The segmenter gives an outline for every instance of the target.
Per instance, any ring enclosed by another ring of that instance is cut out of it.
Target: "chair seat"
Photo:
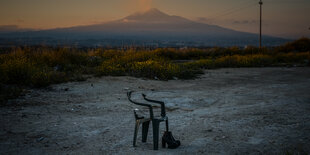
[[[161,117],[163,116],[158,116],[160,117],[155,117],[155,119],[157,119],[161,121],[165,121],[169,119],[168,118],[167,116]]]
[[[167,120],[168,118],[169,117],[165,116],[164,117],[160,115],[155,115],[153,119],[155,119],[163,121]],[[137,119],[150,119],[150,117],[146,115],[137,114]]]
[[[136,113],[136,118],[139,119],[147,119],[145,118],[149,119],[150,117],[150,116],[146,111],[145,113],[143,109],[141,110],[136,108],[135,110],[134,108],[135,115]],[[159,120],[163,120],[163,121],[167,119],[166,116],[164,117],[159,114],[160,113],[155,113],[154,116],[154,118]]]

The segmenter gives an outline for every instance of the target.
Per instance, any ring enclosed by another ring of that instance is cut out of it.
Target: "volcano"
[[[120,46],[120,44],[125,44],[129,45],[131,44],[140,45],[153,44],[165,46],[230,46],[234,45],[238,46],[255,45],[258,41],[258,35],[255,34],[237,31],[225,28],[219,26],[206,24],[193,21],[179,16],[169,15],[155,8],[149,10],[144,12],[138,12],[118,20],[92,25],[70,27],[68,28],[61,28],[42,31],[17,33],[10,37],[19,35],[19,38],[24,38],[22,36],[32,39],[37,38],[50,38],[51,42],[55,42],[69,44],[78,44],[87,46],[102,45]],[[269,43],[271,45],[276,45],[281,44],[287,40],[264,35],[264,41]],[[50,42],[45,40],[44,44]]]
[[[80,26],[63,29],[58,29],[59,31],[76,32],[85,32],[108,33],[124,34],[139,35],[144,35],[151,38],[155,36],[164,37],[170,36],[171,37],[177,36],[190,37],[194,37],[198,35],[207,38],[214,37],[218,38],[219,36],[224,37],[235,36],[233,37],[246,36],[253,36],[253,34],[241,32],[236,31],[224,28],[214,25],[210,25],[202,23],[195,22],[179,16],[172,16],[164,13],[155,8],[153,8],[145,12],[141,12],[135,13],[119,20],[114,21],[100,24],[84,26]]]

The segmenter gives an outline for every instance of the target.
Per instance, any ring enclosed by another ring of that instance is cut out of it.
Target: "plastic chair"
[[[131,92],[127,92],[127,96],[129,101],[137,105],[147,107],[149,108],[149,117],[139,116],[137,108],[136,110],[135,108],[134,113],[136,121],[134,134],[133,141],[133,146],[136,147],[136,142],[138,131],[141,123],[142,125],[142,142],[146,142],[147,138],[148,130],[150,121],[152,121],[153,133],[153,146],[154,150],[158,150],[159,130],[159,123],[165,121],[166,123],[166,131],[169,131],[168,122],[168,118],[166,115],[164,102],[159,101],[155,100],[148,99],[145,94],[142,94],[143,98],[147,101],[153,103],[160,104],[161,106],[161,115],[158,117],[154,117],[153,111],[153,107],[151,104],[141,103],[134,101],[131,99],[131,95],[133,91],[129,91]]]

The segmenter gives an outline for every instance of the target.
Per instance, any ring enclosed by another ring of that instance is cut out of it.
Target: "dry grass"
[[[29,87],[45,87],[51,84],[77,80],[76,81],[84,80],[82,74],[88,74],[100,76],[110,75],[115,76],[130,75],[128,76],[143,77],[154,79],[167,80],[177,78],[184,79],[193,78],[202,73],[202,69],[210,69],[228,67],[256,67],[296,65],[309,66],[310,58],[310,40],[306,38],[301,39],[273,49],[259,49],[255,47],[248,47],[244,49],[239,49],[238,47],[224,48],[194,49],[173,49],[169,48],[163,49],[157,49],[150,51],[137,50],[131,49],[126,51],[102,49],[103,48],[82,50],[78,49],[39,47],[31,47],[15,48],[8,51],[0,51],[0,81],[1,87],[4,85],[9,85]],[[172,63],[176,60],[183,60],[183,63]]]

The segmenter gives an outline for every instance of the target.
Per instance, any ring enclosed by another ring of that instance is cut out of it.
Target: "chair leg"
[[[136,147],[136,141],[139,128],[140,124],[140,120],[136,120],[135,128],[133,140],[133,146]]]
[[[142,142],[146,142],[147,140],[147,138],[149,126],[150,121],[149,121],[142,123]]]
[[[156,120],[151,121],[154,123],[152,123],[153,127],[153,140],[154,150],[158,150],[158,146],[159,134],[159,124],[160,122]]]
[[[166,121],[166,131],[168,132],[169,131],[168,118]]]

